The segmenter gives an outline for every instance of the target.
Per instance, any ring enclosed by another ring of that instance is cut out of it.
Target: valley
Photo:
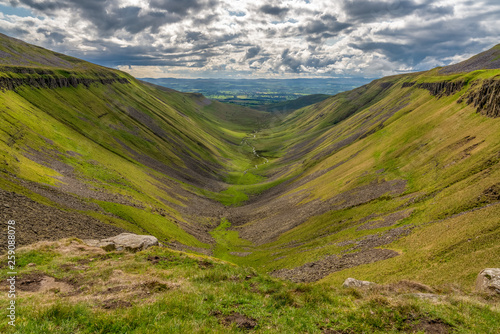
[[[65,293],[50,295],[51,304],[36,314],[41,326],[24,318],[25,333],[42,332],[53,325],[62,333],[72,333],[84,321],[87,332],[128,332],[126,326],[108,314],[98,316],[98,324],[91,323],[91,306],[103,304],[99,297],[116,290],[118,306],[107,306],[137,324],[137,333],[175,327],[177,331],[200,332],[210,324],[223,333],[229,325],[236,332],[243,329],[227,316],[236,312],[252,314],[248,328],[268,332],[376,333],[423,331],[422,323],[460,332],[492,332],[499,327],[498,296],[472,295],[477,274],[484,268],[497,268],[500,255],[500,108],[499,92],[500,68],[491,65],[500,57],[500,46],[460,64],[421,72],[385,77],[289,112],[272,112],[211,100],[198,93],[185,93],[139,80],[125,73],[79,60],[0,35],[0,89],[0,214],[4,220],[16,219],[18,247],[22,247],[18,271],[40,285],[45,275],[67,284]],[[149,249],[135,254],[105,251],[83,245],[82,239],[102,239],[126,232],[155,236],[166,247]],[[376,289],[360,292],[336,289],[349,277],[380,283]],[[422,292],[446,294],[444,303],[433,304],[403,294]],[[43,296],[26,294],[27,307],[33,315]],[[138,301],[140,316],[129,310],[135,297]],[[186,322],[175,325],[176,316]],[[284,319],[302,319],[295,324]],[[152,306],[154,315],[145,310]],[[142,277],[152,277],[144,284]]]

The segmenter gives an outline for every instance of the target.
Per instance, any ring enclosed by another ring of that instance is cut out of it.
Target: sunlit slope
[[[209,226],[218,220],[218,202],[198,197],[201,193],[213,197],[227,186],[223,182],[227,170],[232,170],[247,159],[248,152],[239,150],[239,140],[265,120],[267,114],[233,105],[229,111],[224,105],[211,102],[200,95],[185,94],[170,90],[162,90],[138,81],[124,73],[68,58],[72,64],[62,63],[63,55],[1,37],[2,49],[28,53],[26,59],[12,52],[1,60],[5,66],[0,67],[0,83],[3,89],[0,95],[0,149],[1,189],[23,194],[44,204],[68,212],[77,212],[94,220],[109,223],[132,231],[153,234],[166,241],[178,241],[191,246],[201,246],[211,238],[201,225]],[[235,113],[248,115],[247,119],[234,117]],[[54,229],[61,222],[55,222],[48,230]],[[52,236],[49,230],[40,238]],[[33,241],[27,236],[25,242]],[[179,226],[192,233],[186,233]]]
[[[237,251],[246,252],[245,257],[225,256],[229,260],[249,264],[269,270],[288,268],[274,273],[278,276],[300,281],[314,281],[325,277],[338,283],[350,274],[375,280],[390,280],[415,277],[426,282],[460,282],[470,286],[481,268],[498,266],[500,231],[499,217],[500,185],[500,122],[498,104],[499,70],[480,71],[442,75],[437,69],[427,72],[384,78],[350,92],[339,94],[318,104],[297,111],[282,120],[281,124],[261,132],[257,147],[262,154],[274,157],[273,164],[262,168],[262,173],[274,177],[277,173],[285,182],[263,193],[232,217],[241,238],[253,241],[258,247],[241,244]]]
[[[2,216],[20,221],[19,243],[25,244],[40,240],[74,236],[82,238],[102,237],[127,231],[154,235],[170,247],[206,253],[290,280],[308,282],[320,280],[338,283],[348,275],[383,282],[414,278],[430,284],[454,282],[470,288],[479,269],[498,266],[500,199],[500,69],[479,70],[494,67],[500,49],[496,48],[453,67],[383,78],[286,115],[269,113],[211,101],[198,94],[186,94],[138,81],[122,72],[93,65],[3,37],[0,43],[5,53],[0,70],[0,188]]]

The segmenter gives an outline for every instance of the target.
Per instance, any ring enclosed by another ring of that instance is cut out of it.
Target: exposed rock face
[[[474,86],[476,86],[473,84],[468,93],[458,101],[459,103],[463,101],[470,105],[474,105],[479,113],[488,117],[497,118],[495,117],[500,117],[500,80],[495,80],[484,80],[481,86],[477,90]]]
[[[476,290],[481,291],[490,292],[500,294],[500,268],[488,268],[481,271],[478,275],[475,286]]]
[[[29,76],[24,78],[20,78],[0,77],[0,89],[5,90],[14,90],[21,86],[27,86],[35,88],[49,88],[76,87],[81,84],[88,88],[91,84],[100,84],[107,85],[115,83],[120,83],[125,84],[130,82],[125,78],[111,78],[107,77],[101,78],[80,78],[72,76],[68,77],[61,77],[55,76],[43,77]]]
[[[66,71],[66,75],[61,75],[61,73],[53,71],[49,69],[34,68],[18,66],[0,66],[0,72],[21,74],[21,76],[15,77],[5,76],[7,77],[0,77],[0,90],[14,90],[21,86],[27,86],[35,88],[49,88],[76,87],[81,84],[88,88],[91,84],[100,84],[107,85],[115,83],[120,83],[124,84],[129,83],[128,79],[120,77],[116,74],[112,72],[101,73],[97,72],[93,72],[90,77],[78,77],[83,75],[79,72]]]
[[[115,250],[119,251],[124,250],[135,252],[146,249],[150,247],[159,245],[158,239],[156,237],[148,235],[138,235],[130,233],[123,233],[121,234],[110,238],[99,240],[92,239],[90,240],[83,240],[87,245],[96,247],[100,247],[107,251],[111,251]]]
[[[458,92],[463,88],[465,83],[462,81],[444,81],[440,82],[436,82],[428,83],[427,82],[416,84],[417,88],[425,89],[429,91],[431,95],[435,96],[439,98],[445,96],[449,96],[454,94]],[[415,85],[415,82],[408,82],[403,84],[403,88],[408,87]]]
[[[348,278],[344,281],[343,286],[343,287],[350,288],[348,287],[356,288],[360,288],[372,286],[376,285],[375,283],[368,281],[359,280],[352,278]]]

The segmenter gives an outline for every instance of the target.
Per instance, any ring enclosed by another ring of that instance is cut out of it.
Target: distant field
[[[365,78],[353,78],[341,79],[337,78],[317,79],[187,79],[165,78],[158,79],[148,78],[141,78],[145,81],[184,92],[196,92],[201,93],[209,98],[224,102],[234,103],[250,107],[254,107],[296,99],[303,96],[314,94],[323,94],[332,95],[358,87],[368,83],[372,80]]]

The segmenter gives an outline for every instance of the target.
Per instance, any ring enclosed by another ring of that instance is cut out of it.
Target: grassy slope
[[[434,71],[385,78],[299,110],[283,118],[269,119],[266,114],[249,109],[217,103],[208,104],[201,96],[160,89],[139,82],[121,72],[81,64],[67,71],[68,75],[92,77],[110,75],[128,78],[131,84],[94,85],[52,89],[33,89],[28,87],[1,93],[2,113],[0,144],[1,169],[24,179],[40,183],[58,185],[60,174],[52,168],[29,159],[27,152],[52,150],[52,155],[73,168],[78,179],[86,184],[126,196],[143,207],[90,199],[113,216],[108,222],[136,231],[142,230],[156,235],[163,240],[175,240],[190,246],[209,247],[175,225],[176,220],[186,222],[187,217],[174,208],[185,205],[186,194],[195,194],[218,200],[227,205],[241,205],[243,201],[287,180],[293,180],[277,197],[301,191],[309,195],[302,203],[317,199],[324,200],[371,183],[393,180],[407,180],[406,191],[400,195],[382,197],[357,206],[312,216],[303,224],[285,233],[270,243],[257,247],[226,230],[225,221],[213,234],[220,247],[214,250],[219,257],[264,271],[295,267],[347,249],[336,244],[380,233],[401,226],[416,226],[412,235],[386,246],[402,254],[392,259],[332,274],[324,280],[338,282],[351,272],[358,276],[384,282],[417,277],[427,283],[454,282],[470,288],[475,274],[483,267],[494,266],[499,250],[494,241],[498,236],[497,205],[455,217],[459,214],[491,204],[481,196],[485,190],[498,182],[499,120],[487,118],[475,113],[472,107],[456,101],[479,81],[500,74],[498,70],[482,71],[444,76]],[[416,86],[401,88],[404,82],[462,81],[468,82],[459,94],[437,98]],[[373,215],[372,222],[403,209],[413,209],[412,214],[395,225],[372,230],[358,230],[360,220]],[[1,182],[4,189],[20,191],[49,205],[57,205],[17,185],[7,177]],[[161,169],[144,166],[131,150],[160,162]],[[165,191],[158,179],[170,179],[175,184]],[[222,190],[207,190],[206,181],[218,183]],[[37,50],[33,51],[32,62],[39,67],[47,62],[35,58]],[[5,69],[3,76],[30,76]],[[442,273],[442,258],[446,258],[450,269]],[[248,251],[252,254],[244,257],[235,256],[230,253]],[[455,226],[447,234],[442,226]],[[252,155],[253,145],[262,158]],[[427,236],[435,233],[435,241],[429,242]],[[43,65],[56,72],[57,65]],[[166,219],[156,208],[167,213]],[[85,213],[102,218],[102,214]],[[299,206],[289,209],[301,211]],[[248,169],[261,163],[257,169]],[[427,243],[428,247],[416,246]]]
[[[252,153],[238,150],[239,140],[265,120],[265,113],[234,106],[229,109],[224,105],[208,101],[201,96],[161,90],[142,83],[124,73],[104,68],[29,45],[11,41],[3,37],[2,48],[14,54],[11,63],[24,63],[22,66],[0,68],[1,77],[19,80],[42,79],[48,80],[69,77],[78,79],[125,78],[131,83],[114,83],[110,85],[95,83],[86,88],[82,83],[76,87],[52,88],[35,88],[25,85],[13,91],[0,92],[0,167],[2,171],[1,186],[7,190],[15,190],[43,203],[58,206],[52,202],[15,183],[9,175],[14,175],[25,180],[57,187],[68,181],[49,162],[55,159],[71,170],[72,177],[90,188],[124,196],[144,209],[87,198],[83,200],[94,202],[119,219],[105,219],[105,221],[132,230],[152,233],[164,240],[175,240],[191,246],[206,246],[176,226],[173,220],[186,221],[168,202],[185,207],[185,191],[195,194],[206,194],[205,181],[222,182],[225,171],[245,168]],[[172,181],[171,192],[166,192],[160,181],[163,177]],[[224,196],[209,190],[210,197],[217,198]],[[249,114],[248,118],[236,119],[235,114]],[[167,213],[167,219],[158,214],[158,209]],[[29,59],[29,65],[17,60]],[[33,159],[30,154],[36,155],[40,159]],[[84,212],[95,217],[94,212]]]
[[[408,181],[404,194],[382,196],[364,204],[309,217],[307,221],[260,247],[240,238],[226,218],[210,233],[217,243],[213,250],[217,257],[243,266],[162,249],[152,249],[138,254],[112,253],[105,256],[101,250],[82,247],[78,241],[36,245],[21,249],[18,257],[20,277],[39,272],[73,284],[66,296],[57,289],[41,293],[20,292],[18,333],[170,332],[242,331],[224,318],[235,311],[256,320],[258,332],[321,332],[327,329],[387,333],[418,329],[419,324],[433,323],[462,332],[493,332],[499,325],[498,301],[469,293],[478,270],[498,265],[500,228],[498,221],[500,207],[483,193],[500,179],[500,120],[480,116],[471,106],[455,102],[476,82],[500,74],[498,70],[443,76],[434,71],[386,78],[297,111],[283,118],[270,119],[265,114],[248,109],[216,103],[208,104],[201,96],[154,88],[121,73],[27,46],[15,45],[14,58],[27,53],[30,62],[13,62],[17,67],[50,69],[51,74],[18,73],[10,67],[3,70],[1,76],[17,78],[64,76],[91,79],[106,77],[126,77],[131,83],[44,89],[26,87],[0,93],[0,186],[6,190],[19,192],[49,206],[62,206],[31,190],[12,175],[24,180],[60,187],[71,176],[87,187],[127,197],[128,203],[84,197],[85,201],[99,205],[103,212],[87,211],[83,213],[139,233],[151,233],[166,241],[175,240],[190,246],[210,247],[179,227],[175,222],[194,223],[201,221],[180,213],[181,208],[197,204],[195,195],[202,195],[232,206],[290,179],[275,198],[300,191],[309,195],[302,203],[317,199],[326,200],[344,192],[376,182],[402,179]],[[383,247],[399,251],[401,256],[336,272],[313,285],[300,285],[280,281],[257,272],[296,267],[349,249],[339,244],[409,225],[415,226],[410,235]],[[402,82],[435,82],[465,79],[467,85],[456,95],[438,98],[415,86],[402,89]],[[357,230],[361,219],[372,216],[374,222],[403,209],[413,209],[412,214],[395,225],[371,230]],[[348,276],[390,284],[367,292],[335,288]],[[432,291],[446,295],[441,303],[435,304],[405,296],[405,292]],[[433,286],[434,290],[417,284],[395,283],[402,279],[418,280]],[[244,172],[264,159],[253,156],[252,147],[270,162]],[[108,302],[121,304],[117,309],[105,309]],[[153,264],[149,256],[161,258],[158,264]],[[70,172],[50,160],[60,161]],[[299,205],[287,209],[299,213]],[[157,161],[146,166],[148,159]]]
[[[387,333],[441,331],[451,330],[462,333],[494,333],[500,325],[500,317],[495,307],[495,299],[481,294],[469,295],[450,287],[445,287],[435,290],[431,287],[409,281],[375,287],[367,290],[342,289],[325,284],[311,285],[288,283],[217,259],[198,256],[156,247],[134,254],[119,252],[106,253],[99,248],[87,247],[78,240],[67,239],[57,242],[43,242],[19,250],[19,281],[32,282],[44,277],[56,278],[51,289],[42,284],[42,289],[36,292],[35,284],[26,283],[18,292],[17,306],[16,333],[181,333],[238,333],[251,331],[257,333],[326,333],[330,332],[355,333]],[[412,294],[430,291],[441,293],[440,302],[434,303],[415,298]],[[0,325],[0,330],[5,333],[15,332],[4,320]],[[6,293],[1,293],[0,302],[7,303]]]
[[[473,107],[456,101],[467,91],[474,88],[472,84],[498,75],[500,71],[492,70],[446,76],[437,75],[436,71],[385,78],[351,92],[340,94],[322,103],[299,110],[286,118],[280,126],[262,132],[260,149],[282,157],[266,167],[270,171],[283,161],[292,166],[288,175],[300,175],[299,181],[310,176],[310,180],[297,188],[290,187],[289,195],[302,190],[309,194],[307,201],[317,198],[325,200],[349,190],[375,182],[403,179],[407,181],[406,191],[399,196],[384,197],[355,207],[311,217],[305,223],[282,235],[274,242],[251,249],[252,254],[243,258],[232,256],[225,259],[267,270],[295,267],[342,251],[348,248],[335,245],[340,242],[353,240],[404,226],[416,226],[411,235],[384,247],[399,251],[401,255],[391,259],[330,274],[324,281],[337,284],[349,276],[383,282],[391,282],[402,278],[417,279],[430,284],[452,282],[470,289],[478,272],[483,268],[498,266],[500,227],[498,220],[500,208],[483,195],[484,191],[498,183],[500,172],[498,163],[500,147],[500,119],[487,118],[476,113]],[[436,82],[453,80],[469,82],[460,92],[451,96],[438,98],[430,95],[428,91],[415,87],[401,88],[403,82]],[[413,209],[412,214],[391,227],[357,231],[361,219],[373,214],[383,216],[404,209]],[[331,147],[363,128],[367,134],[333,152]],[[294,144],[310,142],[303,153],[293,159]],[[362,121],[379,117],[384,126],[377,121],[367,125]],[[382,120],[385,113],[394,113],[388,120]],[[234,250],[244,250],[236,240]],[[347,159],[345,163],[332,168]],[[285,246],[294,243],[299,246]],[[465,213],[474,209],[482,210]],[[251,227],[252,220],[246,226]]]

